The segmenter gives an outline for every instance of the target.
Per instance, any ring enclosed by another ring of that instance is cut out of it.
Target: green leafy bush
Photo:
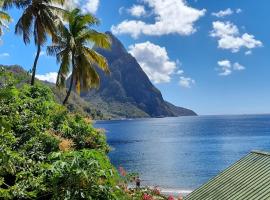
[[[16,78],[11,72],[7,72],[4,68],[0,68],[0,199],[42,199],[69,200],[73,199],[106,200],[136,200],[143,199],[146,194],[152,194],[150,189],[138,190],[128,189],[128,182],[132,180],[133,174],[126,174],[120,176],[107,157],[109,150],[105,135],[102,131],[94,128],[90,119],[74,113],[70,113],[64,106],[60,105],[54,100],[54,96],[50,88],[40,83],[33,86],[22,84],[21,79]],[[166,199],[160,196],[153,199]]]
[[[77,114],[72,114],[68,112],[66,108],[58,104],[54,100],[51,89],[46,86],[39,84],[33,87],[26,85],[21,86],[20,89],[16,88],[16,79],[2,68],[0,74],[1,79],[0,92],[0,199],[122,199],[126,199],[124,193],[117,185],[120,179],[117,172],[111,164],[106,154],[109,150],[104,133],[94,128],[89,120]]]

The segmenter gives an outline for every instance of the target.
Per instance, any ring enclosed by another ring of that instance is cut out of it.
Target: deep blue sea
[[[193,190],[226,168],[233,163],[253,150],[257,150],[270,151],[270,115],[243,115],[239,116],[211,116],[189,117],[169,118],[108,121],[99,121],[94,126],[106,129],[108,141],[113,149],[109,155],[112,162],[116,167],[122,166],[130,172],[138,172],[142,180],[142,184],[172,189],[185,190]]]

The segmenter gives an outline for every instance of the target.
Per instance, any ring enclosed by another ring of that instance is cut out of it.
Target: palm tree
[[[2,27],[8,28],[7,27],[5,23],[6,22],[10,22],[11,21],[11,17],[6,13],[2,11],[0,11],[0,37],[3,33]]]
[[[57,39],[57,31],[55,23],[58,18],[57,14],[65,11],[54,4],[63,4],[65,0],[0,0],[3,1],[2,5],[3,9],[7,9],[11,7],[15,7],[19,8],[24,9],[22,16],[19,19],[15,27],[15,33],[23,36],[23,40],[25,44],[30,44],[30,38],[32,33],[33,35],[35,44],[37,47],[37,51],[32,69],[31,85],[34,85],[37,66],[38,61],[40,54],[42,46],[46,43],[47,35],[51,36],[54,43]]]
[[[109,72],[107,61],[103,56],[96,52],[94,47],[102,48],[106,49],[110,48],[110,39],[106,34],[100,33],[92,29],[91,26],[99,24],[99,20],[90,14],[82,14],[80,9],[73,9],[66,17],[69,26],[62,26],[60,33],[58,42],[47,48],[47,52],[49,55],[53,55],[57,57],[57,62],[60,63],[60,67],[57,79],[57,87],[64,87],[69,74],[71,71],[69,88],[68,88],[66,96],[63,102],[64,106],[66,104],[73,88],[75,83],[75,89],[79,94],[81,89],[85,90],[94,87],[98,87],[100,83],[99,75],[96,70],[96,67],[100,68],[103,71],[108,74]]]

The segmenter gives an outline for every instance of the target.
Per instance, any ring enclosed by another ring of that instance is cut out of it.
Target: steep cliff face
[[[107,76],[100,72],[101,80],[101,86],[98,90],[82,93],[81,97],[93,103],[97,102],[96,106],[100,106],[102,102],[109,105],[113,104],[117,105],[110,108],[112,113],[118,113],[118,111],[128,109],[127,112],[131,114],[130,116],[123,115],[123,117],[148,117],[146,116],[155,117],[177,116],[188,115],[197,115],[192,111],[184,108],[180,108],[164,101],[161,93],[151,82],[138,63],[135,58],[130,55],[119,40],[109,32],[106,33],[111,37],[112,43],[112,47],[109,51],[97,49],[98,52],[107,58],[111,70],[111,74]]]

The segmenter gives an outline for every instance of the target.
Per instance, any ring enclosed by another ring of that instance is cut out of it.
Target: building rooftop
[[[197,189],[188,195],[184,200],[270,200],[270,153],[266,152],[258,151],[253,151],[247,155],[215,177],[208,182]]]

